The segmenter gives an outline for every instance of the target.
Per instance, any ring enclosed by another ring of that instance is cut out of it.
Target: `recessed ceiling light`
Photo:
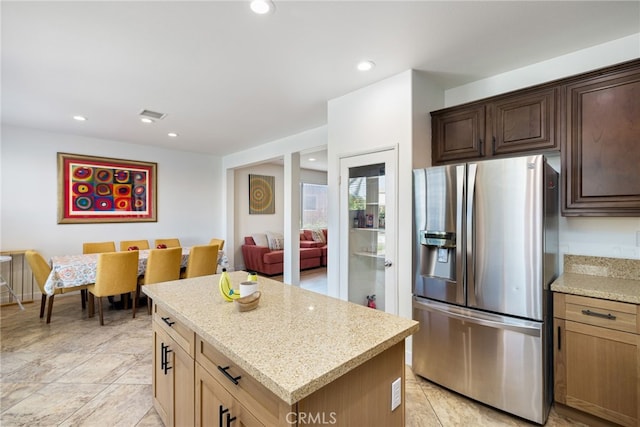
[[[87,121],[87,118],[84,116],[79,115],[75,115],[74,117],[73,115],[73,119],[77,121]]]
[[[173,132],[169,132],[167,135],[170,137],[174,138],[178,136],[178,133]]]
[[[147,124],[154,123],[154,121],[153,120],[149,118],[144,117],[140,119],[140,121]]]
[[[308,158],[308,161],[312,162],[316,161],[316,158]]]
[[[272,1],[268,0],[254,0],[250,2],[250,7],[253,12],[257,14],[266,14],[275,11],[275,6]]]
[[[371,61],[362,61],[357,65],[357,69],[361,71],[368,71],[375,67],[375,63]]]

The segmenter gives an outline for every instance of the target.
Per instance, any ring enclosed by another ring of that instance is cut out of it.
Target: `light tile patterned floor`
[[[131,310],[105,310],[105,326],[101,327],[97,317],[88,319],[80,306],[79,295],[59,295],[55,300],[52,321],[49,325],[39,318],[39,303],[27,304],[24,312],[16,306],[1,307],[0,315],[0,426],[162,426],[161,421],[153,408],[151,390],[151,318],[143,308],[133,320]],[[456,426],[527,426],[531,424],[452,393],[414,375],[408,367],[406,387],[406,404],[407,426],[417,427]],[[574,426],[576,423],[558,416],[552,411],[547,426]]]

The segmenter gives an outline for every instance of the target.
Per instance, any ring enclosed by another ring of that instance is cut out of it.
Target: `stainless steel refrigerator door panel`
[[[545,382],[543,340],[544,327],[542,323],[488,314],[469,309],[434,302],[414,297],[413,308],[413,319],[420,321],[420,329],[413,337],[413,369],[415,373],[450,389],[497,408],[538,423],[545,423],[552,400]]]
[[[466,297],[464,283],[464,261],[463,228],[465,165],[455,165],[414,170],[414,266],[414,294],[462,305],[466,303]]]
[[[542,278],[543,254],[543,184],[544,162],[543,155],[485,161],[469,165],[467,197],[467,290],[468,306],[479,309],[536,320],[543,320],[543,282]]]

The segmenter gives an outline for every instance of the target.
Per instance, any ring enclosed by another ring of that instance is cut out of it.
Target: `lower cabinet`
[[[173,338],[154,322],[153,335],[154,348],[153,371],[153,392],[155,408],[166,426],[178,426],[193,425],[194,419],[194,360]]]
[[[569,407],[624,426],[637,426],[639,418],[639,389],[640,373],[638,368],[640,361],[638,326],[638,305],[579,296],[555,293],[554,297],[555,363],[555,401]]]
[[[235,398],[210,374],[198,364],[196,364],[196,409],[195,426],[217,426],[221,427],[240,426],[252,427],[255,426],[265,426],[255,417]]]

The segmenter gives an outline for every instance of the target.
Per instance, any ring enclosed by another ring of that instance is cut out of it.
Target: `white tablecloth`
[[[52,257],[50,262],[52,270],[45,284],[45,292],[49,295],[53,295],[56,288],[68,288],[95,283],[97,266],[98,254],[85,254],[83,255],[74,255],[56,256]],[[143,275],[146,269],[146,265],[150,250],[139,250],[139,257],[138,274]],[[225,267],[229,263],[223,251],[219,251],[218,261],[218,265]],[[182,259],[181,264],[183,268],[187,265],[189,253],[189,248],[185,247],[182,252]]]

